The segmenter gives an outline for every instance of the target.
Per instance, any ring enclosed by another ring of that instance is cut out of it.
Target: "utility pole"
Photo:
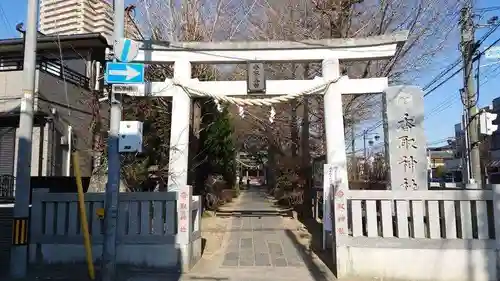
[[[104,238],[102,258],[102,281],[114,281],[116,270],[116,250],[117,230],[119,185],[120,187],[120,164],[119,141],[119,130],[122,113],[121,96],[110,91],[110,125],[108,141],[108,178],[105,195],[105,221]],[[114,0],[113,6],[114,10],[114,39],[115,43],[124,37],[125,4],[123,0]]]
[[[480,185],[483,181],[482,172],[480,161],[479,136],[478,127],[479,123],[476,115],[478,111],[477,106],[477,96],[474,84],[474,78],[472,74],[473,70],[473,59],[476,49],[476,45],[474,37],[475,28],[473,19],[472,6],[472,2],[468,1],[461,10],[461,48],[464,66],[464,84],[463,97],[467,122],[466,127],[468,138],[469,148],[468,152],[469,154],[470,168],[471,172],[470,177],[476,183]]]
[[[33,102],[35,89],[37,32],[38,4],[38,0],[28,0],[27,12],[23,69],[22,93],[20,109],[20,113],[18,139],[19,137],[16,177],[15,199],[13,219],[13,235],[18,236],[27,237],[29,220],[30,213],[31,177],[31,165],[32,143],[34,106]],[[27,273],[28,251],[28,246],[27,239],[23,239],[22,243],[13,243],[11,248],[10,273],[13,278],[25,278]],[[25,228],[18,229],[17,225],[24,225]]]
[[[368,131],[366,130],[364,130],[363,133],[363,144],[364,156],[364,160],[366,163],[367,155],[367,148],[366,144]]]

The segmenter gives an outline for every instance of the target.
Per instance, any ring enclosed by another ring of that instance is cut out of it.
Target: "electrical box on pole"
[[[119,152],[123,153],[136,152],[141,153],[142,151],[143,127],[143,123],[139,121],[120,121],[120,125],[119,134],[120,135],[119,142]]]
[[[498,125],[492,123],[496,120],[498,114],[485,111],[485,112],[480,113],[479,119],[480,121],[480,133],[484,135],[491,135],[498,129]]]

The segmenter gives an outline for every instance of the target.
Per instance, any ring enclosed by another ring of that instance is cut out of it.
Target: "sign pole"
[[[115,279],[116,267],[116,250],[118,210],[118,200],[120,180],[120,165],[119,142],[119,129],[122,116],[122,108],[120,95],[115,95],[111,90],[110,103],[110,124],[108,142],[108,178],[105,195],[105,222],[104,237],[102,259],[102,281],[112,281]],[[115,45],[124,35],[125,0],[114,0],[114,35]],[[116,55],[116,49],[114,48],[115,57]]]

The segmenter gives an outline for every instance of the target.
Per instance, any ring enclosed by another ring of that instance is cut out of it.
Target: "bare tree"
[[[280,39],[285,40],[318,39],[336,37],[340,38],[373,36],[389,33],[400,30],[409,30],[409,40],[392,60],[360,62],[345,64],[345,72],[352,78],[362,78],[376,76],[389,76],[391,82],[412,82],[425,69],[431,66],[433,59],[449,47],[446,43],[453,30],[458,19],[460,3],[453,0],[420,0],[416,1],[394,0],[375,1],[375,0],[290,0],[286,1],[262,1],[261,9],[251,18],[252,24],[250,29],[252,38],[264,40]],[[363,121],[373,116],[372,107],[377,104],[372,97],[358,95],[350,97],[344,97],[344,112],[347,125]],[[322,122],[322,109],[312,109],[312,114],[316,116],[318,122]],[[310,77],[320,74],[319,65],[311,65]],[[356,119],[351,113],[356,112]]]
[[[234,24],[239,7],[226,0],[210,1],[206,0],[174,1],[146,0],[138,0],[134,5],[137,15],[132,15],[134,21],[130,25],[140,32],[131,32],[143,38],[167,43],[174,41],[208,41],[233,38],[237,33],[238,26]],[[125,158],[122,167],[122,173],[125,180],[130,186],[143,185],[150,175],[147,168],[154,164],[155,176],[164,184],[168,176],[168,161],[170,145],[169,141],[170,115],[171,108],[169,99],[160,98],[155,100],[134,99],[132,108],[125,109],[125,113],[145,120],[145,130],[152,129],[155,133],[150,136],[145,134],[144,146],[152,146],[157,147],[154,154],[144,156],[140,158],[134,156]],[[161,81],[173,75],[172,65],[160,64],[158,65],[149,65],[147,71],[147,80],[152,81]],[[217,68],[209,65],[196,65],[193,69],[193,75],[201,80],[212,80],[221,74]],[[202,99],[195,100],[199,105],[203,105],[206,101]]]
[[[348,63],[343,64],[344,73],[353,78],[364,78],[376,76],[389,76],[391,82],[412,82],[422,70],[430,66],[438,55],[449,47],[445,43],[458,19],[459,3],[454,0],[419,0],[415,1],[397,0],[239,0],[188,0],[182,1],[138,0],[137,5],[140,15],[138,24],[146,37],[168,41],[213,41],[239,39],[278,40],[296,40],[309,39],[359,37],[379,35],[401,30],[410,30],[409,42],[391,60]],[[309,148],[313,149],[310,153],[320,154],[324,152],[324,126],[322,97],[311,97],[286,105],[275,106],[282,108],[272,125],[266,121],[268,108],[252,109],[248,111],[250,117],[241,120],[235,112],[236,127],[246,128],[237,131],[238,139],[243,139],[250,135],[262,141],[262,148],[269,148],[276,162],[271,164],[276,166],[280,157],[293,156],[302,145],[302,166],[307,166],[309,161]],[[354,126],[375,116],[380,105],[380,101],[372,96],[365,95],[343,96],[344,122],[347,132],[352,131]],[[289,64],[274,64],[268,66],[268,77],[272,79],[293,78],[296,66]],[[197,66],[195,73],[200,76],[218,77],[225,72],[208,66]],[[320,66],[316,64],[307,64],[303,76],[308,79],[320,74]],[[171,69],[162,66],[155,69],[162,72],[158,79],[171,75]],[[231,75],[241,78],[246,72],[241,69],[231,69]],[[301,120],[302,134],[299,138],[298,118]],[[307,172],[301,176],[310,177]]]
[[[436,56],[447,50],[446,42],[453,30],[459,14],[459,2],[449,0],[440,1],[432,0],[423,0],[415,1],[393,0],[378,1],[372,0],[317,0],[257,1],[242,1],[252,13],[246,25],[248,27],[246,36],[252,39],[265,40],[291,40],[360,37],[380,35],[400,30],[409,30],[409,39],[403,48],[399,50],[392,60],[348,63],[344,64],[344,73],[353,78],[364,78],[378,76],[389,76],[391,83],[413,82],[422,70],[430,67]],[[317,97],[310,100],[306,98],[298,110],[302,112],[302,146],[313,147],[317,154],[324,152],[324,145],[311,144],[310,139],[324,141],[323,97]],[[377,115],[380,108],[380,100],[370,95],[343,96],[344,122],[346,133],[354,130],[354,126]],[[272,77],[283,76],[292,76],[296,66],[288,65],[273,66],[270,72]],[[281,139],[297,145],[298,139],[294,128],[297,107],[293,106],[290,110],[291,121],[288,125],[290,129],[279,128],[291,132],[291,139]],[[305,76],[309,78],[320,74],[320,67],[316,64],[309,64]],[[302,155],[302,166],[306,165],[310,162],[308,149],[301,146]],[[308,135],[308,131],[313,131],[312,138]],[[308,178],[310,173],[303,173],[304,177]],[[293,155],[295,148],[288,152]],[[352,134],[348,134],[345,139],[349,139]],[[307,167],[301,167],[306,172]]]

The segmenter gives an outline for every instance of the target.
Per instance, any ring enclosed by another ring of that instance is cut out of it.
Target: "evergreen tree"
[[[227,108],[219,112],[215,103],[211,100],[208,100],[202,104],[202,130],[200,133],[200,146],[199,157],[201,163],[197,172],[197,186],[199,190],[204,189],[204,182],[210,174],[221,174],[229,186],[234,186],[236,178],[236,164],[235,160],[236,150],[235,144],[233,140],[233,127],[231,117]]]

